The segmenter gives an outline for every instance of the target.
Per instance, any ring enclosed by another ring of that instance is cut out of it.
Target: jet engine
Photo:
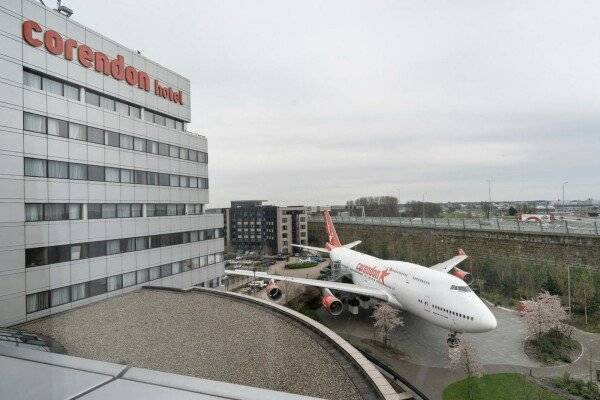
[[[457,267],[455,267],[450,271],[450,275],[451,274],[458,278],[463,280],[466,284],[471,284],[473,280],[472,275],[468,272],[464,271]]]
[[[343,310],[343,305],[341,301],[331,293],[330,289],[325,288],[323,291],[323,295],[321,301],[323,308],[332,315],[336,316],[341,314]]]
[[[282,296],[283,293],[281,289],[275,284],[274,280],[271,280],[265,289],[268,297],[273,300],[279,300]]]

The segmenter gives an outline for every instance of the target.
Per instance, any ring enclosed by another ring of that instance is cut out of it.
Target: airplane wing
[[[291,246],[306,249],[312,251],[322,252],[325,253],[329,253],[330,251],[328,249],[324,248],[309,246],[305,245],[291,244]]]
[[[342,245],[343,247],[348,248],[352,248],[362,243],[362,241],[360,240],[358,240],[356,241]]]
[[[453,268],[462,262],[468,257],[462,249],[459,249],[459,254],[456,256],[450,259],[432,266],[430,268],[438,271],[447,273]]]
[[[286,281],[304,285],[331,289],[375,298],[387,301],[392,301],[387,293],[382,290],[374,288],[370,288],[352,284],[330,281],[324,281],[320,280],[268,274],[264,272],[256,272],[248,270],[237,269],[233,270],[225,270],[226,275],[234,275],[254,277],[264,279],[272,279],[275,281]]]

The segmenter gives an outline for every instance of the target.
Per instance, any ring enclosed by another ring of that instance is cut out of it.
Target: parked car
[[[261,289],[267,286],[267,285],[268,284],[261,280],[256,280],[249,283],[250,288],[251,287],[253,287]]]

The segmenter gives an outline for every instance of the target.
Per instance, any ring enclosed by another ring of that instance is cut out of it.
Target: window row
[[[79,87],[72,85],[60,80],[52,78],[39,74],[34,73],[24,69],[23,74],[23,83],[27,86],[40,90],[42,90],[78,101],[80,100],[80,91]]]
[[[442,311],[451,315],[470,320],[474,320],[475,319],[471,316],[470,316],[447,309],[436,305],[432,305],[433,308],[437,310]]]
[[[223,261],[223,253],[217,253],[184,260],[108,277],[36,293],[27,295],[26,300],[26,307],[27,313],[31,313],[62,305],[124,288],[189,271],[195,269],[205,267]]]
[[[31,248],[25,250],[25,261],[26,267],[32,267],[104,256],[149,249],[176,245],[224,237],[222,228],[209,229],[136,237],[71,244],[45,247]]]
[[[27,86],[79,101],[80,99],[80,87],[55,78],[50,77],[44,74],[25,69],[23,72],[23,83]],[[141,119],[141,107],[89,89],[85,89],[85,103],[103,108],[124,115]],[[185,126],[183,121],[172,118],[160,113],[147,110],[144,110],[144,120],[181,131],[185,131]]]
[[[102,129],[66,121],[31,113],[23,112],[23,124],[24,130],[39,133],[85,141],[93,143],[159,155],[202,163],[208,163],[208,154],[204,152],[158,142]]]
[[[24,175],[31,177],[41,177],[80,180],[151,185],[191,188],[208,189],[208,178],[175,175],[148,171],[134,170],[68,162],[40,159],[24,158]]]

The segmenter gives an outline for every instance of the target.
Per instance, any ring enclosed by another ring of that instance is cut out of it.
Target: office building
[[[203,213],[208,200],[207,137],[186,130],[191,118],[189,80],[36,1],[13,0],[0,4],[0,267],[0,325],[5,326],[29,320],[136,289],[145,284],[179,287],[194,285],[218,286],[223,272],[223,218]],[[175,66],[176,60],[164,60]]]

